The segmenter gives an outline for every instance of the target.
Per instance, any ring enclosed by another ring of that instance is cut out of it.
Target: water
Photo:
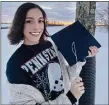
[[[108,33],[102,29],[102,30],[98,27],[97,27],[95,35],[95,38],[99,41],[102,46],[100,49],[100,50],[96,57],[97,62],[96,71],[96,98],[95,103],[98,104],[108,104]],[[1,67],[2,69],[1,74],[2,82],[1,80],[2,86],[2,104],[8,104],[9,97],[8,96],[9,93],[8,88],[6,81],[6,77],[5,73],[6,67],[6,62],[7,62],[9,58],[12,54],[20,45],[18,46],[14,46],[10,45],[8,40],[7,37],[7,36],[9,29],[2,29],[1,32],[1,56],[2,54],[1,58],[2,62],[1,63]],[[63,28],[65,27],[63,26],[56,26],[52,27],[48,27],[48,31],[50,34],[51,35],[56,32],[62,29]]]

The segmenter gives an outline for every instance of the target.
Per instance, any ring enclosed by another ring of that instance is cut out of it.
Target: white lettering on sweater
[[[31,71],[33,75],[39,70],[43,68],[48,62],[56,57],[56,54],[54,49],[53,46],[50,48],[48,48],[44,50],[38,54],[34,57],[31,58],[33,59],[31,59],[27,62],[22,65],[21,67],[22,69],[27,71],[27,72]]]

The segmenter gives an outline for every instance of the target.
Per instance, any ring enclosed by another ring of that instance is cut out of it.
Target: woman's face
[[[27,12],[25,20],[24,29],[24,44],[31,45],[33,45],[39,43],[39,40],[44,30],[44,19],[42,13],[38,8],[33,8],[35,9],[31,9]]]

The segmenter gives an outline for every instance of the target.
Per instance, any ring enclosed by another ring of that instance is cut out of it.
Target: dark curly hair
[[[47,18],[46,14],[42,8],[36,4],[28,2],[23,4],[17,9],[17,10],[14,17],[11,28],[9,32],[8,37],[9,40],[11,45],[19,44],[23,39],[24,41],[24,33],[23,35],[24,26],[26,15],[29,10],[34,8],[38,8],[42,13],[44,20],[44,30],[40,39],[39,42],[44,41],[44,37],[47,36],[49,36],[46,28],[47,26]]]

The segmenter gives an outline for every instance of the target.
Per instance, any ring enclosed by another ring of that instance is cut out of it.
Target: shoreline
[[[59,26],[69,26],[67,25],[49,25],[46,27],[50,27]],[[12,27],[9,26],[1,26],[1,29],[8,29]],[[106,27],[107,26],[108,28],[109,25],[95,25],[97,26]]]

